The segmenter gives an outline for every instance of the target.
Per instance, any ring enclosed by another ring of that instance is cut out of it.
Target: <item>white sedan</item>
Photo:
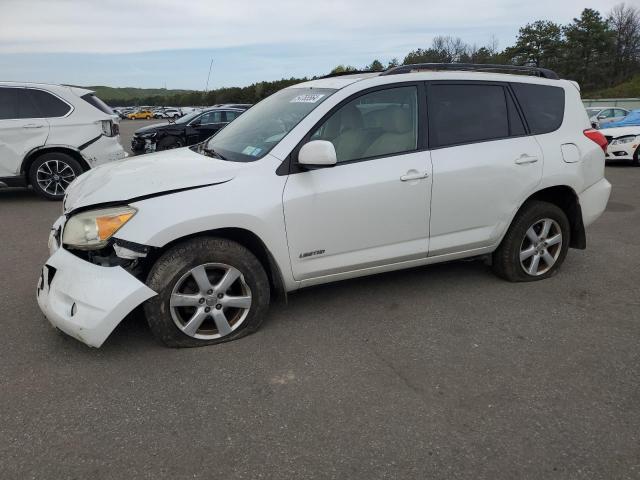
[[[634,165],[640,165],[640,126],[633,126],[629,127],[624,127],[610,128],[601,131],[605,135],[609,144],[607,148],[606,157],[607,160],[621,160],[632,161]]]

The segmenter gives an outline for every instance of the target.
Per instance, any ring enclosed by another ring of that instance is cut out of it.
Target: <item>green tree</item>
[[[367,70],[376,71],[380,71],[384,70],[384,67],[380,61],[376,59],[369,65],[364,69]]]
[[[556,69],[561,61],[561,53],[564,45],[561,26],[553,22],[548,21],[539,20],[520,28],[515,45],[506,49],[505,54],[509,59],[511,63],[519,65],[528,65]]]
[[[564,73],[567,77],[578,81],[584,90],[599,88],[610,85],[610,59],[613,51],[614,39],[613,33],[606,22],[596,10],[585,8],[579,18],[574,18],[573,22],[563,28],[565,39],[564,55],[565,69]]]
[[[352,72],[356,72],[357,70],[355,67],[347,65],[347,66],[341,64],[334,68],[330,73],[331,74],[338,74]]]

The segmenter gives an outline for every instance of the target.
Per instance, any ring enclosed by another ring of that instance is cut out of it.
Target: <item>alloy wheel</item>
[[[64,194],[68,186],[76,177],[76,173],[70,165],[63,161],[59,160],[48,160],[40,165],[36,172],[36,180],[40,188],[48,194],[56,196]]]
[[[184,274],[177,282],[172,291],[170,298],[170,309],[172,318],[177,327],[188,336],[203,340],[212,340],[228,335],[239,327],[246,319],[251,307],[252,301],[251,291],[241,272],[233,266],[220,263],[208,263],[193,268]]]
[[[562,232],[560,226],[555,220],[549,218],[545,218],[537,221],[528,228],[521,244],[519,257],[521,266],[528,275],[535,276],[539,276],[548,272],[556,262],[562,250]]]

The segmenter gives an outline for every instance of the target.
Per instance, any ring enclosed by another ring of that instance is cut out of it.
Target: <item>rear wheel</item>
[[[149,274],[147,285],[159,294],[145,303],[144,310],[151,329],[155,336],[166,345],[172,347],[195,347],[219,343],[236,339],[254,331],[261,325],[268,308],[270,293],[269,283],[263,267],[254,255],[243,246],[229,240],[216,238],[199,238],[187,241],[172,248],[159,258]]]
[[[566,214],[557,206],[548,202],[534,201],[526,204],[518,213],[498,249],[494,252],[492,266],[494,272],[499,276],[510,281],[519,282],[542,280],[555,274],[565,259],[569,245],[570,237],[570,226]]]
[[[83,169],[77,160],[65,153],[51,152],[39,156],[32,164],[28,173],[30,182],[35,192],[45,199],[52,200],[62,200],[69,184],[83,173]]]

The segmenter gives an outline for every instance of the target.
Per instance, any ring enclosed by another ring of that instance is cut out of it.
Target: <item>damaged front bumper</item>
[[[146,300],[157,294],[120,266],[110,267],[98,266],[80,258],[60,247],[56,235],[56,225],[49,242],[49,247],[52,254],[43,268],[37,287],[37,297],[38,305],[49,322],[69,335],[92,347],[100,347],[115,328],[129,313]]]

